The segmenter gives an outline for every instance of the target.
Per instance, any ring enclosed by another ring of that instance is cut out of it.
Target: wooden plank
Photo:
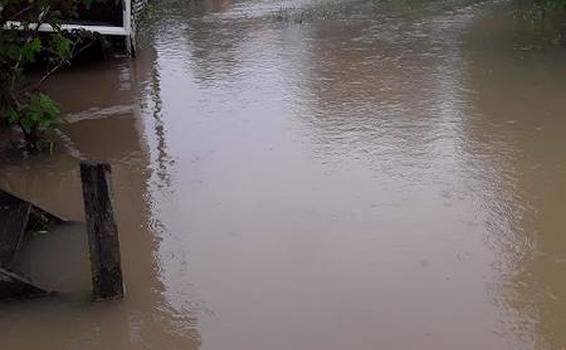
[[[9,197],[13,198],[15,200],[24,201],[22,202],[30,203],[32,206],[31,212],[33,213],[47,217],[50,221],[57,224],[61,224],[69,221],[63,217],[48,211],[36,205],[30,201],[26,200],[15,195],[7,192],[0,189],[0,196]]]
[[[124,294],[118,233],[115,221],[112,199],[111,183],[110,179],[111,169],[109,164],[83,161],[80,165],[83,193],[91,266],[94,300],[100,300],[121,298]]]
[[[69,221],[67,219],[47,211],[43,209],[32,204],[32,206],[31,213],[39,216],[43,216],[47,218],[50,223],[61,224],[66,223]]]
[[[0,191],[0,266],[10,266],[14,259],[23,237],[29,218],[32,207],[30,203],[23,201],[5,192]]]
[[[0,299],[11,299],[27,297],[38,297],[47,295],[49,292],[35,285],[28,279],[6,269],[0,267]]]

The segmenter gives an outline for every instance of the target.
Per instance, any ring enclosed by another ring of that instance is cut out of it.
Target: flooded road
[[[0,349],[201,349],[205,350],[458,349],[566,349],[566,165],[566,50],[560,42],[560,16],[545,15],[508,2],[440,1],[165,1],[153,10],[138,58],[87,64],[64,72],[48,88],[66,115],[54,154],[25,160],[5,150],[0,159],[0,186],[79,222],[45,236],[28,238],[20,262],[21,269],[41,283],[62,293],[53,298],[0,305]],[[127,292],[126,300],[114,303],[91,304],[78,167],[80,159],[102,159],[111,162]]]

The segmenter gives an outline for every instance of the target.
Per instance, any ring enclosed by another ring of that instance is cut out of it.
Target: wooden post
[[[109,164],[83,161],[80,165],[88,238],[93,286],[94,300],[116,299],[124,296],[124,290],[120,258],[120,252],[118,234],[114,215],[110,177],[111,169]]]

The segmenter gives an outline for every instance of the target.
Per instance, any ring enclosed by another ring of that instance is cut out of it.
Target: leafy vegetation
[[[26,229],[31,232],[37,235],[38,234],[40,235],[48,233],[49,228],[50,224],[50,218],[42,212],[32,210],[30,214],[29,221]]]
[[[79,6],[90,6],[92,0],[0,0],[0,123],[17,126],[21,129],[28,149],[37,150],[40,146],[40,135],[59,123],[59,109],[54,101],[42,91],[42,86],[49,77],[61,68],[70,64],[71,59],[93,42],[93,34],[82,31],[67,32],[60,27],[63,18],[69,19],[75,17]],[[40,74],[34,74],[32,79],[26,72],[31,67],[39,68]],[[41,26],[51,26],[52,33],[47,34],[40,31]]]
[[[559,7],[566,7],[566,0],[542,0],[542,3],[546,5],[554,6]]]

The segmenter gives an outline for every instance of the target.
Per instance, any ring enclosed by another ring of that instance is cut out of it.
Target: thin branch
[[[39,27],[43,24],[43,20],[51,8],[48,4],[44,10],[40,12],[36,26],[30,34],[25,41],[25,45],[27,45],[36,37],[39,32]],[[22,62],[23,56],[23,52],[20,52],[18,59],[14,67],[13,68],[14,73],[19,69]],[[12,78],[11,85],[11,89],[14,89],[16,81],[18,74],[14,74]]]
[[[13,15],[11,17],[17,20],[19,16],[32,9],[33,7],[33,5],[30,5],[19,11]]]
[[[69,63],[70,62],[65,60],[65,61],[60,62],[48,71],[44,75],[36,84],[36,88],[38,88],[54,73],[61,68]],[[78,56],[81,53],[90,47],[94,44],[94,40],[91,41],[91,42],[86,45],[81,47],[80,49],[73,53],[73,57],[71,59]]]

